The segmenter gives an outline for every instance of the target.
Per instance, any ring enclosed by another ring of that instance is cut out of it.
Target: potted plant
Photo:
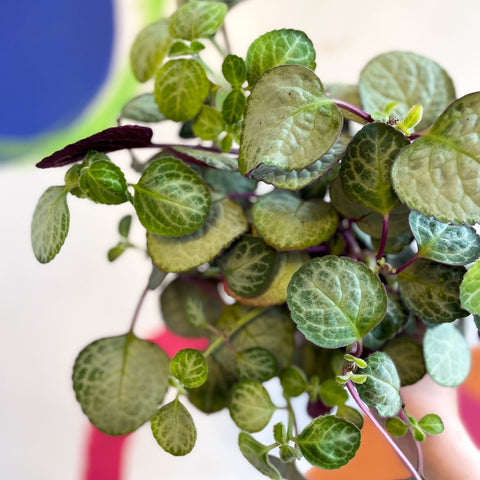
[[[222,46],[217,38],[227,12],[239,1],[180,1],[176,12],[143,28],[131,48],[131,66],[139,83],[154,79],[154,91],[134,98],[123,107],[118,125],[76,142],[40,161],[38,168],[67,167],[64,185],[50,187],[39,200],[32,221],[32,245],[36,258],[43,263],[51,261],[63,246],[70,225],[67,199],[72,196],[111,206],[131,202],[133,214],[119,219],[119,241],[107,254],[112,262],[133,246],[129,238],[131,222],[137,222],[146,230],[146,251],[153,268],[138,307],[148,291],[159,290],[162,316],[169,330],[182,336],[208,338],[206,349],[183,349],[170,359],[158,346],[134,335],[139,309],[124,335],[95,340],[79,353],[73,369],[73,389],[84,412],[97,428],[111,435],[124,435],[149,422],[158,445],[173,455],[186,455],[195,447],[196,429],[184,399],[208,414],[227,408],[240,431],[237,444],[245,457],[263,474],[274,479],[296,477],[295,462],[302,457],[317,468],[336,469],[351,461],[360,445],[363,414],[370,418],[395,448],[414,479],[422,479],[421,462],[411,463],[390,437],[410,435],[415,443],[444,430],[441,418],[433,413],[415,419],[404,407],[399,387],[414,384],[428,373],[440,385],[457,386],[467,377],[470,361],[468,346],[458,326],[469,314],[479,315],[480,238],[472,226],[480,220],[479,116],[480,92],[456,98],[451,78],[436,62],[413,53],[394,51],[376,57],[364,67],[357,85],[324,85],[315,73],[315,47],[304,32],[292,29],[271,30],[253,41],[244,59],[230,52],[225,31]],[[179,124],[178,143],[153,142],[151,124],[160,130],[167,121]],[[262,445],[253,435],[267,427],[275,410],[285,408],[285,421],[274,424],[269,445]],[[306,393],[305,406],[313,420],[300,428],[291,399]],[[208,67],[201,54],[208,43],[223,55],[220,72]],[[127,176],[108,154],[120,150],[131,151],[131,170]],[[283,398],[273,400],[264,382],[278,377]],[[155,153],[141,160],[138,151],[155,148]],[[176,392],[173,402],[163,402],[168,389]],[[345,404],[350,396],[358,408]]]

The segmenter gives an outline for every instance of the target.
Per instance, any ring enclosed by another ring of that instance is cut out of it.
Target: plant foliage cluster
[[[73,387],[82,409],[94,425],[111,436],[130,433],[148,421],[160,446],[175,456],[190,453],[196,441],[196,427],[183,399],[207,414],[227,408],[241,431],[237,442],[244,456],[263,474],[273,479],[296,478],[295,461],[302,457],[315,466],[331,470],[348,463],[360,446],[362,418],[358,410],[346,405],[348,393],[368,416],[374,408],[392,435],[411,435],[416,442],[443,430],[441,419],[433,414],[415,420],[403,408],[399,387],[415,383],[427,373],[442,386],[460,385],[469,370],[469,350],[457,324],[472,313],[477,323],[480,313],[480,239],[472,225],[480,221],[480,92],[457,98],[449,75],[434,61],[412,53],[395,51],[380,55],[364,66],[357,85],[324,85],[315,73],[316,52],[306,33],[292,29],[273,30],[252,41],[244,59],[228,51],[216,38],[227,40],[223,21],[235,1],[180,1],[176,12],[140,30],[131,50],[131,67],[139,82],[151,81],[154,90],[130,100],[121,111],[121,121],[143,125],[119,125],[68,146],[37,164],[43,168],[69,165],[64,185],[51,187],[40,197],[32,221],[32,244],[36,258],[43,263],[51,261],[62,247],[70,225],[67,198],[74,196],[110,206],[130,202],[134,211],[119,223],[120,241],[107,254],[112,262],[133,246],[128,238],[132,220],[146,229],[146,248],[154,266],[146,291],[158,289],[162,316],[170,331],[186,337],[208,337],[207,350],[183,349],[171,361],[159,347],[134,335],[132,326],[126,334],[94,341],[79,354],[73,370]],[[142,163],[132,152],[131,180],[106,154],[114,150],[156,147],[156,153]],[[152,143],[152,130],[144,124],[179,123],[179,144]],[[270,445],[262,445],[252,434],[265,429],[277,409],[285,409],[285,421],[274,425]],[[291,399],[303,395],[312,422],[298,429]],[[222,55],[221,73],[213,71],[201,58],[206,45],[213,45]],[[263,383],[279,377],[284,397],[274,401]],[[163,403],[167,390],[177,391],[173,402]],[[409,465],[413,478],[421,478],[417,466]]]

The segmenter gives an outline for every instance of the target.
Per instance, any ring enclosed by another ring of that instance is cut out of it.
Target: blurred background
[[[71,368],[79,350],[97,338],[124,333],[151,269],[143,254],[132,250],[110,265],[105,252],[117,242],[117,222],[129,209],[127,205],[104,207],[70,197],[71,229],[61,253],[50,264],[39,265],[32,254],[30,244],[30,221],[36,202],[48,186],[62,184],[65,169],[39,170],[33,166],[44,156],[73,141],[114,124],[122,104],[139,92],[152,90],[151,84],[138,87],[129,71],[128,50],[139,28],[174,9],[173,0],[22,0],[3,0],[0,18],[0,66],[0,201],[1,217],[0,316],[2,329],[0,355],[0,426],[0,466],[4,480],[83,480],[89,428],[71,389]],[[247,0],[234,7],[225,20],[234,53],[244,56],[251,41],[269,30],[285,27],[304,30],[314,43],[317,53],[317,74],[323,82],[356,83],[361,70],[374,55],[393,50],[415,51],[436,61],[452,76],[458,97],[480,89],[480,52],[478,48],[478,23],[480,19],[480,3],[476,0],[404,0],[400,2],[381,0],[275,0]],[[197,413],[198,441],[193,453],[182,459],[170,457],[157,446],[147,424],[130,438],[124,460],[124,480],[187,479],[263,479],[243,458],[235,445],[238,431],[225,411],[209,418]],[[162,326],[156,295],[149,295],[138,323],[137,334],[150,336]],[[143,244],[143,235],[139,232],[138,243]]]

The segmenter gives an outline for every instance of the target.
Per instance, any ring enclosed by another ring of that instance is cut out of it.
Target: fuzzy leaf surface
[[[242,90],[238,89],[233,89],[227,96],[224,100],[222,107],[222,116],[224,120],[227,124],[232,125],[238,123],[242,119],[245,108],[247,101],[246,97]]]
[[[172,40],[169,33],[169,23],[168,19],[160,19],[159,21],[149,24],[140,31],[136,37],[130,51],[130,64],[134,75],[139,82],[145,82],[155,75],[156,71],[167,54],[169,50]]]
[[[455,97],[454,87],[452,81],[444,69],[435,62],[425,57],[413,53],[396,51],[379,55],[369,62],[360,74],[359,87],[359,92],[364,109],[370,113],[377,111],[383,112],[388,104],[392,102],[397,102],[393,113],[397,118],[403,120],[410,108],[418,104],[423,106],[423,118],[416,128],[420,130],[429,127]]]
[[[402,133],[383,123],[376,122],[367,125],[358,132],[348,147],[342,160],[340,175],[344,192],[353,202],[375,211],[383,215],[389,213],[399,202],[391,183],[391,168],[394,160],[400,150],[409,143]]]
[[[267,477],[276,480],[281,480],[281,477],[277,469],[273,467],[269,460],[268,455],[270,448],[264,445],[259,442],[246,432],[240,432],[238,441],[240,450],[246,459],[260,472]]]
[[[380,416],[395,416],[401,408],[402,402],[399,392],[400,386],[400,380],[394,363],[388,355],[382,352],[376,352],[368,357],[367,362],[367,367],[360,372],[367,375],[366,381],[362,384],[358,384],[356,387],[361,399],[367,404],[376,408]]]
[[[31,242],[33,251],[36,258],[40,263],[48,263],[57,255],[64,243],[69,229],[70,214],[66,198],[68,191],[64,186],[51,186],[42,195],[38,201],[33,216],[31,226]]]
[[[170,363],[170,370],[173,376],[179,380],[182,384],[188,388],[193,388],[198,387],[204,383],[208,374],[208,367],[206,361],[201,352],[195,349],[188,348],[178,351]]]
[[[309,166],[329,151],[339,136],[342,126],[343,119],[338,109],[333,102],[324,92],[322,84],[316,75],[309,69],[298,65],[284,65],[267,70],[256,82],[248,99],[240,142],[239,163],[240,172],[244,175],[249,174],[261,164],[272,165],[282,170],[300,170]]]
[[[161,407],[154,416],[151,421],[151,427],[153,435],[159,445],[167,452],[175,456],[183,456],[189,453],[193,448],[196,442],[197,433],[192,416],[181,402],[177,398],[171,402]]]
[[[480,260],[477,260],[468,270],[464,277],[460,286],[460,298],[462,307],[471,313],[478,315],[480,315]]]
[[[295,440],[303,455],[310,464],[327,470],[336,469],[346,464],[354,457],[356,452],[360,445],[360,431],[356,426],[344,419],[330,415],[318,417],[305,427],[305,428]]]
[[[147,234],[147,247],[154,263],[162,270],[169,272],[178,272],[185,271],[210,261],[218,255],[221,251],[232,243],[234,239],[246,231],[248,227],[248,223],[240,206],[228,198],[224,198],[212,202],[209,215],[203,225],[193,233],[180,237],[170,237],[162,236],[149,232]]]
[[[260,237],[245,236],[237,243],[224,255],[220,259],[219,263],[224,275],[229,288],[234,291],[237,295],[248,297],[257,295],[263,292],[268,286],[273,276],[277,258],[277,254],[275,250],[267,245]]]
[[[171,60],[161,67],[156,76],[154,92],[154,97],[160,111],[166,118],[179,122],[184,122],[190,120],[199,112],[202,107],[203,103],[209,92],[210,84],[204,69],[195,59],[179,59]]]
[[[441,385],[449,387],[455,387],[462,383],[468,375],[471,361],[469,346],[460,331],[453,324],[444,324],[427,329],[424,338],[423,345],[426,368],[432,379]]]
[[[381,321],[386,312],[387,300],[385,290],[379,279],[363,264],[346,257],[325,256],[316,258],[299,268],[290,281],[287,300],[292,318],[306,338],[317,345],[327,348],[337,348],[358,341]]]
[[[267,425],[270,420],[275,408],[266,389],[259,383],[251,381],[241,381],[233,387],[229,408],[231,417],[239,428],[248,432],[252,433],[260,431]]]
[[[252,211],[252,217],[255,227],[266,243],[279,250],[299,250],[322,243],[332,236],[338,225],[338,215],[335,209],[329,204],[319,199],[303,200],[291,193],[279,191],[274,192],[261,196],[254,205]]]
[[[171,16],[170,23],[170,35],[175,38],[182,38],[188,40],[192,40],[200,38],[208,38],[214,35],[220,27],[227,12],[227,7],[224,3],[211,1],[198,1],[194,0],[187,3],[182,6]]]
[[[453,265],[465,265],[477,259],[480,255],[480,237],[473,227],[462,225],[455,225],[443,223],[438,221],[433,217],[428,218],[424,216],[416,211],[411,211],[409,218],[410,226],[418,245],[418,252],[419,256],[443,263]]]
[[[235,88],[240,88],[247,79],[246,65],[244,59],[236,55],[230,54],[225,57],[225,58],[222,64],[222,72],[226,80]]]
[[[469,314],[460,307],[460,287],[465,271],[464,267],[449,266],[424,259],[419,259],[398,275],[400,290],[404,301],[408,308],[425,321],[434,324],[452,322]]]
[[[73,371],[73,385],[77,399],[88,418],[98,429],[110,435],[124,435],[137,429],[154,415],[158,405],[163,399],[168,387],[169,365],[169,358],[156,344],[138,339],[132,334],[100,339],[90,344],[81,351],[76,360]]]
[[[459,224],[464,223],[472,225],[480,221],[480,193],[479,189],[480,175],[480,91],[465,96],[453,102],[438,119],[429,131],[419,139],[403,149],[397,158],[392,169],[393,184],[399,198],[411,208],[417,210],[427,217],[434,216],[438,221]]]
[[[287,171],[281,169],[273,165],[260,164],[251,174],[251,178],[273,185],[277,188],[282,189],[296,191],[314,182],[327,173],[338,161],[342,157],[346,147],[350,139],[348,136],[341,135],[336,143],[331,147],[329,151],[312,164],[304,169]]]
[[[141,223],[148,231],[167,236],[179,236],[192,233],[204,224],[209,214],[211,203],[210,191],[204,182],[188,167],[182,161],[169,157],[156,160],[149,165],[134,188],[135,189],[134,206]]]
[[[262,383],[274,377],[278,372],[278,363],[276,357],[266,349],[258,347],[253,347],[236,354],[236,373],[240,380],[248,380]]]
[[[315,50],[311,41],[305,33],[301,31],[290,29],[282,29],[268,32],[257,38],[250,46],[247,52],[246,59],[247,76],[249,84],[252,85],[265,70],[282,65],[291,64],[302,65],[312,70],[316,68],[315,59]]]

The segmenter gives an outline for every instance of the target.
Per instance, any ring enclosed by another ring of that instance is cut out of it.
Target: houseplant
[[[177,456],[188,453],[195,443],[195,428],[181,396],[186,395],[194,406],[209,413],[227,407],[240,430],[239,447],[250,462],[268,477],[290,476],[299,455],[321,468],[337,468],[351,459],[360,443],[361,416],[345,404],[348,390],[368,416],[367,404],[387,419],[386,428],[394,434],[413,434],[416,441],[442,429],[438,416],[415,419],[402,409],[398,386],[416,382],[426,371],[441,385],[458,385],[468,372],[468,348],[453,322],[471,312],[477,314],[479,238],[470,225],[479,221],[476,111],[480,94],[472,94],[456,100],[450,78],[435,62],[411,53],[392,52],[373,59],[363,70],[357,87],[332,85],[325,88],[315,74],[315,49],[305,34],[295,30],[270,31],[253,42],[245,59],[225,52],[220,75],[203,63],[202,50],[215,37],[232,2],[191,2],[181,5],[169,19],[163,19],[143,29],[132,48],[132,67],[140,82],[155,77],[154,93],[134,98],[122,111],[121,117],[144,123],[178,122],[182,126],[178,145],[152,143],[150,128],[129,125],[114,127],[68,147],[41,161],[39,167],[68,166],[64,185],[48,189],[38,203],[32,225],[32,245],[39,261],[48,262],[57,254],[68,232],[68,194],[106,204],[132,203],[136,217],[147,232],[147,251],[155,266],[146,290],[159,289],[163,316],[170,330],[185,336],[209,336],[210,345],[203,353],[188,348],[169,361],[159,348],[134,336],[135,316],[126,335],[94,341],[79,354],[73,373],[75,393],[89,419],[101,430],[114,435],[131,432],[150,419],[155,438],[164,449]],[[285,422],[274,426],[271,446],[261,445],[251,434],[265,427],[276,407],[262,383],[279,376],[284,394]],[[158,152],[143,163],[134,152],[128,184],[122,170],[105,155],[113,150],[155,148]],[[307,391],[312,422],[298,432],[290,399]],[[131,216],[120,220],[120,241],[108,254],[113,261],[131,246],[128,238]],[[161,405],[167,388],[178,390],[174,402]],[[421,478],[416,466],[408,464],[414,478]],[[226,306],[224,292],[236,302]]]

